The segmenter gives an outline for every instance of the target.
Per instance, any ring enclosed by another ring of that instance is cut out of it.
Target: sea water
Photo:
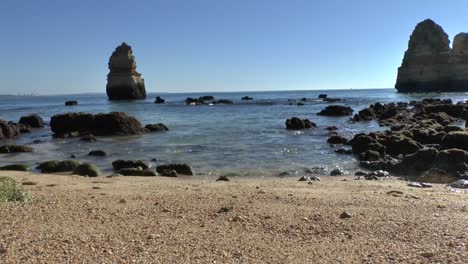
[[[335,149],[326,142],[331,133],[324,128],[331,126],[338,126],[338,134],[350,138],[357,133],[388,129],[380,126],[374,121],[355,123],[349,121],[350,117],[328,117],[316,115],[320,110],[331,104],[341,104],[351,106],[356,112],[376,102],[384,103],[417,100],[425,98],[450,98],[456,101],[468,100],[468,93],[410,94],[399,94],[393,89],[349,89],[351,90],[244,92],[216,93],[167,93],[149,94],[147,100],[129,101],[108,101],[105,94],[50,95],[46,96],[22,96],[0,95],[0,119],[17,122],[21,116],[37,113],[48,123],[53,115],[70,112],[103,113],[114,111],[124,112],[138,119],[143,125],[153,123],[164,123],[170,130],[166,132],[152,133],[135,136],[107,137],[98,137],[97,143],[83,142],[77,138],[53,138],[49,125],[42,129],[34,129],[32,133],[24,134],[12,140],[3,140],[0,144],[24,144],[32,146],[35,151],[31,153],[0,154],[0,165],[16,163],[27,163],[32,165],[48,160],[64,160],[75,154],[77,160],[96,163],[103,171],[111,173],[111,162],[117,159],[136,159],[153,160],[154,165],[169,163],[187,163],[200,175],[233,174],[243,176],[274,176],[286,171],[299,172],[305,168],[324,167],[329,170],[338,167],[352,171],[357,169],[357,161],[354,156],[335,153]],[[198,97],[203,95],[211,95],[218,99],[229,99],[235,102],[231,105],[208,105],[192,106],[183,104],[186,97]],[[317,128],[303,131],[289,131],[285,129],[285,120],[292,117],[306,118],[317,124]],[[105,157],[87,156],[90,150],[102,149],[110,154]],[[318,94],[326,93],[331,98],[339,98],[344,101],[330,103],[318,98]],[[165,104],[153,104],[156,94],[167,100]],[[64,106],[66,100],[79,100],[78,106]],[[307,99],[302,106],[296,105],[302,97]],[[240,100],[244,96],[249,96],[255,99],[250,101]],[[41,143],[34,143],[38,138]]]

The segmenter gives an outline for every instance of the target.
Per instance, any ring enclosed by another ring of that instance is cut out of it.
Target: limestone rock
[[[141,74],[136,71],[136,60],[132,53],[132,48],[124,42],[116,48],[109,60],[108,66],[110,71],[107,77],[107,85],[106,90],[109,100],[123,100],[142,99],[146,98],[146,93],[144,80],[141,76]]]
[[[455,37],[452,50],[450,47],[450,41],[448,36],[440,26],[430,19],[427,19],[416,26],[410,38],[407,51],[405,53],[403,61],[398,70],[398,74],[395,88],[400,92],[426,92],[449,91],[464,91],[468,90],[468,33],[460,33]]]

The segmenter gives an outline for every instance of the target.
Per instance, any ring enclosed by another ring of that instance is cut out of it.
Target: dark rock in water
[[[169,129],[164,124],[160,123],[156,124],[149,124],[145,126],[145,130],[146,129],[150,132],[155,132],[168,131]]]
[[[327,94],[319,94],[318,98],[320,99],[324,99],[327,98]]]
[[[108,67],[110,71],[107,77],[107,83],[106,90],[109,100],[125,100],[142,99],[146,98],[146,93],[144,80],[141,76],[141,74],[136,71],[136,61],[132,51],[132,48],[124,42],[114,50],[109,60]]]
[[[468,73],[466,69],[468,65],[468,33],[461,33],[455,36],[452,49],[450,49],[450,41],[448,36],[440,26],[430,19],[427,19],[416,26],[410,38],[401,66],[398,70],[398,75],[395,87],[399,92],[411,92],[468,91]]]
[[[72,154],[71,156],[70,154],[70,158],[77,158],[76,155]]]
[[[440,147],[442,149],[450,149],[455,148],[462,149],[466,151],[468,151],[468,132],[462,131],[453,131],[455,132],[450,132],[445,135],[442,140]]]
[[[339,98],[324,98],[323,101],[331,103],[329,102],[338,102],[343,100]]]
[[[129,168],[123,168],[118,171],[118,173],[124,176],[157,176],[156,172],[149,169],[145,169]]]
[[[81,164],[79,161],[73,160],[66,160],[62,161],[50,160],[52,161],[47,161],[40,164],[36,167],[43,173],[48,173],[63,172],[72,171]]]
[[[186,98],[185,103],[185,104],[190,105],[207,105],[213,103],[213,102],[215,98],[212,96],[202,96],[198,98],[192,98],[190,97]]]
[[[44,127],[44,122],[42,118],[39,115],[35,114],[31,114],[33,115],[24,116],[20,118],[19,123],[25,125],[29,126],[33,128],[40,128]]]
[[[97,140],[95,136],[91,134],[89,134],[84,136],[79,140],[83,141],[90,142],[95,142]]]
[[[353,151],[351,149],[347,149],[342,148],[335,150],[335,153],[349,155],[353,154]]]
[[[307,119],[302,119],[295,117],[290,118],[292,119],[287,119],[285,123],[288,130],[296,130],[307,129],[311,129],[316,127],[316,124]]]
[[[112,163],[113,169],[117,171],[124,168],[136,168],[140,167],[143,169],[147,169],[149,168],[149,164],[147,161],[139,160],[117,160],[113,162]]]
[[[376,161],[380,159],[381,157],[380,153],[376,151],[371,150],[367,150],[359,155],[359,159],[365,161]]]
[[[341,168],[337,168],[335,169],[334,169],[330,172],[330,176],[343,176],[348,174],[349,173]]]
[[[26,164],[12,164],[10,165],[1,166],[0,169],[1,170],[20,171],[28,171],[30,170],[30,166]]]
[[[347,116],[352,114],[353,113],[353,109],[352,108],[348,106],[338,105],[332,105],[328,106],[319,112],[318,115],[331,116]]]
[[[0,147],[0,153],[17,153],[32,152],[33,150],[33,148],[27,146],[21,145],[3,145],[1,146]]]
[[[101,174],[100,170],[96,167],[96,165],[89,163],[83,163],[78,166],[73,170],[73,174],[75,174],[83,176],[96,177],[100,175]]]
[[[231,104],[235,103],[231,100],[225,99],[221,99],[219,100],[211,102],[214,104]]]
[[[226,176],[221,176],[215,181],[230,181],[228,177]]]
[[[327,143],[334,144],[346,144],[350,141],[349,140],[343,137],[336,135],[332,136],[327,140]]]
[[[240,99],[242,100],[253,100],[253,98],[248,96],[245,96]]]
[[[164,99],[159,96],[157,96],[154,102],[155,103],[157,104],[161,104],[165,103],[165,99]]]
[[[65,104],[67,106],[73,106],[78,105],[78,101],[72,101],[74,100],[70,101],[66,101]]]
[[[11,139],[21,134],[30,132],[31,131],[30,126],[22,124],[12,122],[8,122],[3,120],[0,120],[0,140],[5,139]]]
[[[307,100],[307,98],[303,97],[305,98],[301,98],[300,101],[302,102],[306,102]]]
[[[296,106],[303,106],[305,104],[300,102],[296,104],[298,105]]]
[[[107,156],[108,154],[108,153],[102,150],[95,150],[91,151],[87,154],[90,156]]]
[[[325,129],[331,131],[335,131],[339,129],[335,126],[328,126],[330,127],[326,127]]]
[[[50,124],[52,131],[57,135],[61,135],[73,133],[82,134],[92,134],[100,136],[119,135],[133,135],[145,133],[145,129],[143,128],[138,120],[121,112],[112,112],[107,114],[97,114],[95,115],[83,113],[69,113],[52,116]]]
[[[178,174],[187,175],[194,175],[192,170],[191,167],[186,164],[168,164],[164,165],[160,165],[156,167],[156,171],[159,173],[161,173],[165,171],[175,170]]]
[[[178,177],[178,174],[176,170],[173,170],[169,169],[167,170],[163,170],[159,172],[158,172],[161,176],[170,177]]]

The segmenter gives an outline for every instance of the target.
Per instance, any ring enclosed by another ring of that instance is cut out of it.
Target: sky
[[[56,94],[105,92],[108,59],[115,47],[126,41],[132,47],[137,63],[137,70],[142,74],[148,92],[183,92],[340,89],[356,88],[392,88],[411,33],[418,22],[430,18],[442,26],[452,40],[457,33],[468,31],[468,0],[453,0],[445,3],[439,0],[288,0],[165,0],[141,1],[99,0],[2,0],[0,10],[0,48],[2,52],[0,68],[0,94],[36,93],[43,94]]]

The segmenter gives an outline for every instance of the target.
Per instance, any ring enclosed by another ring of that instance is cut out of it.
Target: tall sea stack
[[[399,67],[397,79],[395,87],[399,92],[445,92],[468,91],[468,33],[460,33],[455,37],[452,50],[450,47],[450,41],[448,36],[440,26],[430,19],[427,19],[417,25],[410,37],[407,51],[405,53],[401,67]]]
[[[119,46],[115,50],[110,57],[108,65],[110,71],[107,77],[107,83],[106,90],[109,100],[123,100],[142,99],[146,98],[146,93],[144,80],[141,76],[141,74],[136,71],[136,63],[135,58],[132,53],[132,48],[124,42]]]

